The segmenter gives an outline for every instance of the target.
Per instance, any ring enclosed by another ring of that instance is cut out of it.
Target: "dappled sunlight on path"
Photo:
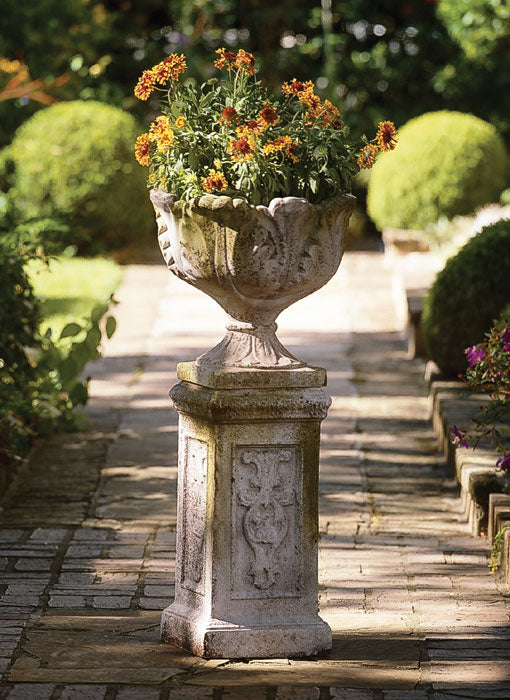
[[[177,419],[166,393],[175,380],[175,362],[193,358],[221,339],[226,315],[213,301],[169,275],[163,266],[128,267],[118,309],[119,330],[106,349],[105,357],[86,370],[92,375],[92,399],[87,411],[94,425],[90,431],[49,440],[38,447],[3,508],[0,535],[1,671],[5,671],[0,697],[131,699],[292,700],[445,700],[449,698],[510,698],[510,652],[509,603],[488,573],[486,540],[469,536],[455,486],[438,452],[428,414],[422,363],[406,358],[400,333],[404,317],[390,269],[380,253],[347,253],[335,278],[323,289],[281,314],[279,337],[298,357],[327,369],[332,405],[322,430],[320,489],[320,607],[334,634],[333,652],[321,659],[277,659],[246,662],[204,661],[158,641],[159,613],[173,597],[176,505]]]

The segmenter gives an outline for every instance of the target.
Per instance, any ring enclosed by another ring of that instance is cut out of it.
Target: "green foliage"
[[[144,178],[133,158],[132,143],[138,132],[134,118],[116,108],[94,102],[74,101],[55,105],[37,113],[18,130],[9,151],[14,164],[14,186],[9,192],[10,199],[15,203],[17,217],[26,222],[46,217],[70,223],[70,228],[54,228],[52,235],[63,246],[76,245],[80,251],[114,249],[143,240],[153,229],[151,209],[144,188]]]
[[[465,245],[455,256],[449,259],[445,267],[438,275],[425,300],[422,316],[422,327],[429,354],[445,374],[455,374],[465,371],[467,365],[464,349],[480,341],[489,330],[492,320],[498,317],[510,299],[510,221],[500,221],[485,228]]]
[[[47,264],[37,259],[30,261],[25,268],[36,295],[40,300],[41,317],[40,330],[43,336],[50,327],[53,337],[58,337],[65,326],[83,318],[89,318],[96,305],[104,303],[115,291],[121,279],[121,269],[112,259],[98,258],[61,257],[51,259]],[[66,343],[60,342],[61,346],[66,347]]]
[[[8,463],[20,459],[26,452],[33,437],[60,429],[71,429],[77,426],[78,417],[73,409],[86,403],[88,398],[88,381],[78,376],[88,361],[99,358],[99,346],[104,335],[110,338],[115,329],[115,319],[108,314],[109,302],[96,304],[87,317],[65,325],[56,337],[49,327],[43,335],[39,331],[41,320],[40,306],[25,268],[34,260],[34,254],[29,252],[22,254],[9,242],[0,239],[0,275],[3,282],[0,292],[0,306],[2,310],[2,323],[0,327],[0,462]]]
[[[498,531],[494,537],[493,543],[491,549],[491,556],[489,564],[490,573],[493,574],[498,570],[501,564],[501,557],[503,549],[505,536],[506,531],[510,529],[510,526],[506,525]]]
[[[305,198],[311,202],[320,202],[350,188],[353,176],[359,171],[358,158],[362,144],[349,138],[349,131],[339,119],[338,109],[328,101],[323,103],[313,92],[313,84],[296,83],[296,93],[292,92],[294,83],[284,85],[286,97],[277,100],[242,64],[236,67],[234,53],[227,63],[227,80],[212,79],[199,87],[177,79],[178,75],[166,85],[162,107],[164,115],[151,124],[149,132],[138,139],[136,149],[139,162],[150,167],[148,184],[150,188],[161,181],[174,194],[186,202],[207,192],[247,198],[253,204],[267,204],[275,197],[291,195]],[[181,58],[173,53],[166,61],[177,62]],[[180,63],[178,73],[186,68]],[[238,56],[247,59],[241,51]],[[207,182],[212,176],[214,183]]]
[[[505,185],[505,171],[506,157],[504,145],[494,127],[471,115],[454,112],[443,111],[425,114],[407,123],[400,131],[398,148],[394,152],[382,154],[372,170],[368,193],[368,212],[380,229],[387,226],[403,228],[419,229],[437,221],[441,216],[452,217],[473,212],[480,205],[497,200]]]
[[[510,5],[507,0],[439,0],[437,10],[438,16],[445,25],[453,39],[458,43],[469,58],[476,58],[490,53],[500,39],[507,39],[510,20]]]

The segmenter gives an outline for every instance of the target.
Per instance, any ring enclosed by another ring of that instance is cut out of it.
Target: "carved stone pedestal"
[[[214,371],[201,369],[195,362],[178,365],[179,383],[169,392],[179,415],[179,464],[177,552],[175,602],[162,613],[162,638],[206,658],[296,657],[314,655],[331,647],[331,630],[318,615],[317,554],[318,538],[318,475],[320,424],[331,402],[324,390],[325,370],[307,367],[270,370],[231,368]]]

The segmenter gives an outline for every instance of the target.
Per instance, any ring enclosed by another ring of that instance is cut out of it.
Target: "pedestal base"
[[[199,656],[210,659],[269,658],[291,658],[315,656],[331,649],[332,643],[331,631],[328,625],[318,617],[313,621],[290,624],[283,622],[272,625],[267,624],[235,624],[231,622],[209,618],[202,618],[196,614],[189,615],[186,611],[180,610],[174,603],[163,611],[161,622],[161,640],[186,649]]]
[[[173,387],[171,396],[179,414],[179,460],[177,526],[176,586],[175,603],[164,611],[162,619],[162,638],[206,658],[300,657],[313,655],[331,648],[331,629],[317,616],[318,480],[320,424],[331,401],[323,389],[325,371],[312,368],[259,372],[247,371],[206,375],[209,387],[188,380],[199,373],[188,365],[179,365],[180,383]],[[292,379],[306,386],[292,386]]]

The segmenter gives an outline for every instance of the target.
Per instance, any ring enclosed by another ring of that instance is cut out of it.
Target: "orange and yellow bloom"
[[[397,144],[397,132],[393,122],[389,121],[383,121],[378,123],[378,131],[376,135],[377,143],[380,149],[380,150],[387,151],[393,150]]]
[[[223,191],[227,189],[228,185],[227,181],[222,171],[218,170],[210,169],[208,177],[202,177],[201,179],[203,188],[210,193],[216,191]]]
[[[308,92],[313,92],[314,86],[312,81],[301,82],[294,78],[290,83],[286,82],[282,84],[282,91],[285,96],[290,97],[299,97],[304,94]]]
[[[149,133],[151,140],[156,141],[157,149],[161,152],[165,152],[173,145],[174,139],[174,134],[167,116],[163,115],[156,118],[156,119],[150,126]]]
[[[256,147],[254,138],[250,135],[244,135],[237,139],[231,139],[228,146],[228,151],[233,161],[244,162],[253,159],[254,157]]]
[[[151,139],[148,133],[144,133],[137,137],[135,144],[135,157],[139,164],[143,166],[150,166],[150,151]]]
[[[359,166],[363,169],[368,169],[372,167],[375,163],[376,157],[379,151],[379,147],[375,144],[369,144],[362,149],[360,154],[358,158],[358,162]]]
[[[219,121],[222,124],[228,124],[232,121],[237,122],[239,121],[239,117],[235,108],[231,107],[225,107],[222,111]]]
[[[296,153],[296,150],[298,146],[298,142],[287,135],[276,138],[272,141],[267,142],[263,148],[264,155],[269,155],[275,153],[282,152],[295,163],[299,162],[299,158]]]
[[[224,48],[216,49],[216,52],[220,57],[214,61],[214,66],[220,70],[225,68],[229,71],[240,69],[249,74],[253,75],[255,71],[254,65],[255,63],[255,59],[253,55],[240,48],[236,55],[236,53],[228,51]]]
[[[265,102],[260,112],[260,118],[263,126],[267,127],[276,125],[280,120],[280,118],[276,110],[271,106],[269,102]]]
[[[184,117],[183,116],[179,116],[176,120],[175,123],[175,127],[180,128],[181,128],[185,127],[186,123],[186,121]]]
[[[147,70],[142,73],[134,90],[134,93],[137,98],[141,100],[146,101],[152,92],[155,86],[156,78],[151,70]]]
[[[155,80],[158,84],[165,85],[170,78],[175,81],[178,80],[179,75],[185,71],[187,67],[186,60],[184,54],[172,54],[158,64],[153,67],[152,70]]]

